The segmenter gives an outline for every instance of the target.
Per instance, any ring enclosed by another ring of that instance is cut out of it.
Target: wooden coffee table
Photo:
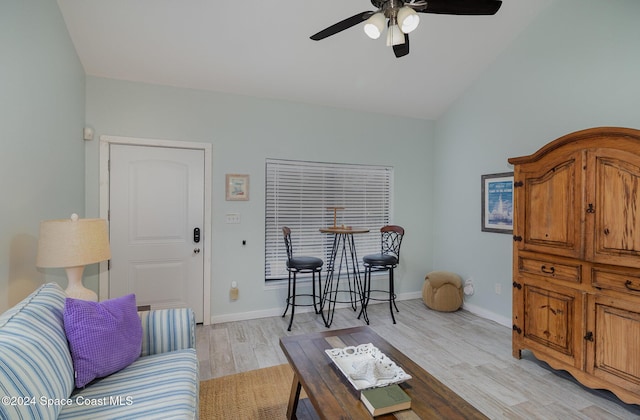
[[[327,349],[371,343],[401,367],[413,378],[399,385],[411,398],[411,410],[400,412],[398,417],[406,418],[439,419],[488,419],[484,415],[471,405],[366,326],[295,336],[281,337],[280,345],[294,372],[294,376],[287,413],[288,418],[313,417],[325,419],[370,419],[371,415],[360,399],[360,392],[355,389],[324,351]],[[307,393],[309,404],[301,403],[300,411],[298,405],[301,388]],[[375,419],[394,419],[393,413]]]

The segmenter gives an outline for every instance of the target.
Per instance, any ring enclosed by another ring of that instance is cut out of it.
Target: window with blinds
[[[369,233],[354,235],[359,264],[363,255],[380,252],[380,228],[392,220],[393,167],[266,159],[265,205],[266,230],[265,235],[265,277],[267,281],[287,278],[286,263],[287,257],[282,231],[283,225],[291,228],[294,255],[315,256],[324,259],[326,267],[333,240],[333,235],[320,233],[319,228],[333,226],[335,213],[330,207],[345,207],[337,211],[336,225],[371,229]]]

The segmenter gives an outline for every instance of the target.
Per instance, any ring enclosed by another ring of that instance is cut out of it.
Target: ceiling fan
[[[418,26],[419,20],[418,13],[448,14],[455,15],[493,15],[501,8],[502,1],[498,0],[371,0],[372,5],[378,9],[374,11],[365,11],[352,16],[326,28],[310,37],[313,40],[318,41],[350,28],[365,21],[364,31],[371,39],[378,39],[386,26],[388,27],[387,36],[387,46],[392,46],[395,56],[399,58],[409,53],[409,38],[408,34]]]

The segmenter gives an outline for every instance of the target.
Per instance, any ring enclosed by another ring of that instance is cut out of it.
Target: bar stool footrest
[[[372,293],[380,293],[388,295],[387,297],[368,297],[364,298],[367,300],[374,301],[379,301],[386,302],[390,300],[396,300],[397,296],[397,294],[393,293],[393,294],[386,290],[373,289],[369,291]]]
[[[315,296],[312,294],[298,294],[298,295],[287,297],[285,300],[286,304],[292,306],[313,306],[318,304],[320,302],[315,299],[319,299],[319,296]],[[297,300],[297,298],[304,297],[311,297],[314,301],[316,303],[297,303],[296,301],[295,305],[291,302],[294,300],[294,296]]]

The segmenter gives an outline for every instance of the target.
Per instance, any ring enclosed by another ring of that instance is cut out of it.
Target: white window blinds
[[[380,228],[391,222],[393,173],[393,167],[278,160],[268,159],[266,163],[265,206],[266,223],[265,242],[265,280],[287,279],[286,262],[287,257],[282,232],[283,225],[291,228],[294,255],[317,256],[325,261],[324,271],[328,262],[328,254],[332,246],[333,236],[320,233],[319,228],[332,226],[334,214],[330,207],[345,207],[338,211],[336,224],[370,229],[370,233],[354,235],[359,262],[365,254],[380,253]]]

